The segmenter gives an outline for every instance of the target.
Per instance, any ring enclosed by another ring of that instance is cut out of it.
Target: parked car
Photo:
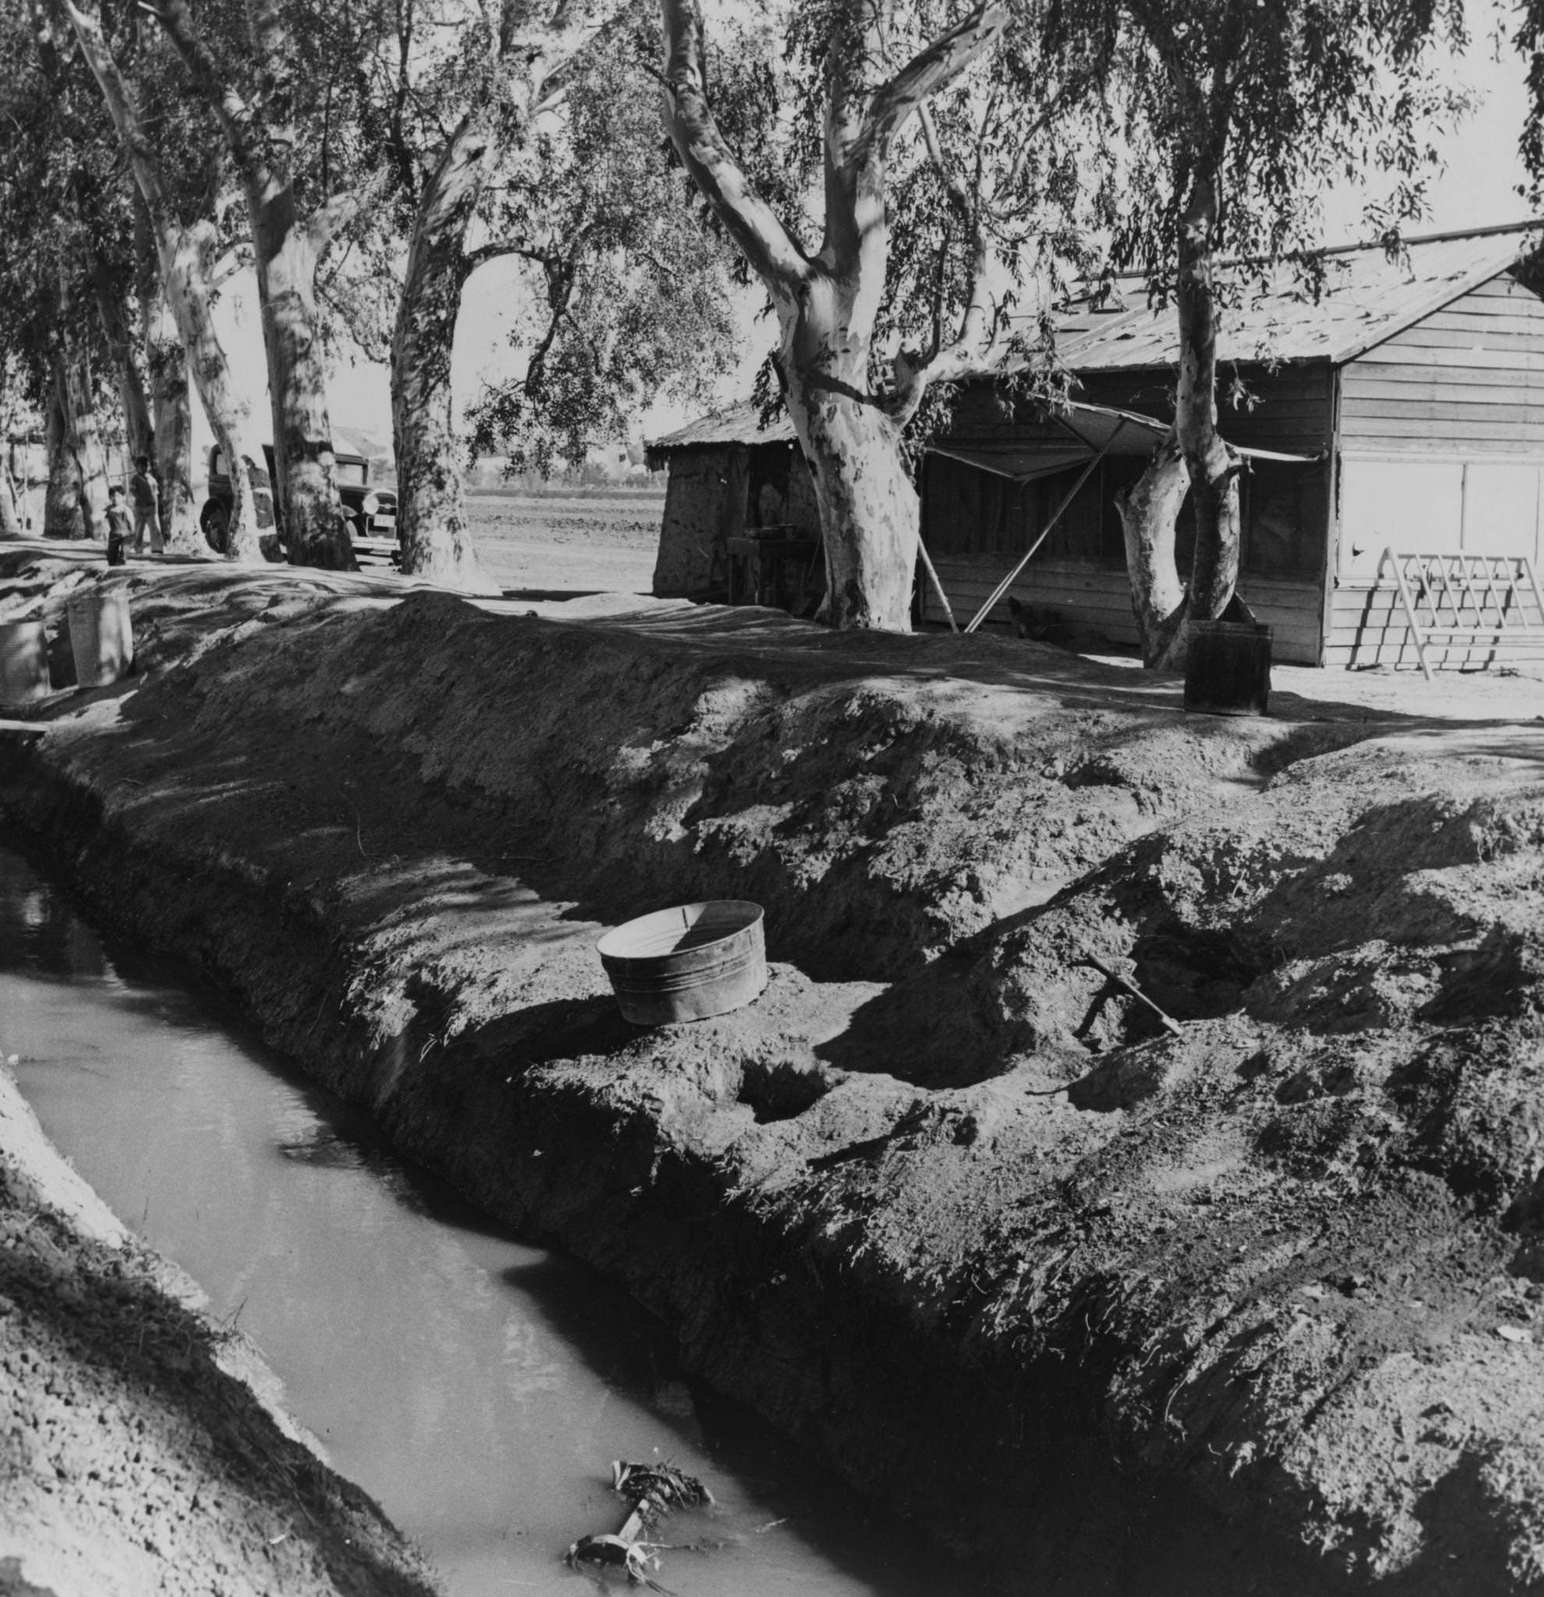
[[[341,514],[349,523],[352,537],[395,538],[397,529],[397,497],[394,490],[370,484],[370,463],[366,457],[338,451],[334,455]],[[200,512],[200,527],[212,548],[225,553],[234,491],[218,445],[209,452],[208,496]],[[272,445],[264,445],[265,468],[255,466],[252,473],[259,529],[265,533],[272,531],[282,542],[283,530],[277,518],[273,486],[276,470]]]

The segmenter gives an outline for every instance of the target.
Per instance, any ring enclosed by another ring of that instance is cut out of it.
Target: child
[[[148,456],[137,456],[135,460],[135,470],[130,482],[133,511],[133,554],[143,554],[145,530],[149,528],[152,553],[161,553],[163,546],[163,532],[159,519],[159,490]]]
[[[130,537],[130,516],[126,504],[125,491],[122,485],[115,484],[110,487],[106,513],[107,527],[107,562],[109,566],[126,564],[125,546]]]

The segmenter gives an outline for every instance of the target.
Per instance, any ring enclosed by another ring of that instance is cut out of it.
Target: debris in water
[[[667,1463],[637,1464],[615,1459],[612,1463],[612,1486],[629,1503],[631,1511],[618,1532],[584,1536],[570,1546],[564,1560],[573,1569],[585,1564],[623,1569],[631,1582],[643,1585],[672,1597],[648,1572],[658,1566],[657,1550],[664,1544],[640,1540],[644,1531],[657,1525],[672,1509],[713,1505],[714,1497],[702,1482]]]
[[[565,1555],[565,1562],[574,1569],[586,1564],[624,1569],[631,1583],[642,1584],[666,1597],[676,1597],[673,1593],[653,1579],[648,1571],[658,1563],[650,1544],[625,1541],[618,1535],[604,1533],[582,1537],[570,1546]]]

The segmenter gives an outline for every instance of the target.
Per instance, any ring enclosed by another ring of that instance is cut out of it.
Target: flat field
[[[469,489],[468,510],[478,553],[489,574],[514,596],[570,596],[590,592],[647,593],[650,589],[664,502],[663,485],[658,488],[574,490],[559,493]]]

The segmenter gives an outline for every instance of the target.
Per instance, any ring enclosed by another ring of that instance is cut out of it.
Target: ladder
[[[1380,558],[1376,581],[1381,586],[1386,568],[1392,572],[1423,675],[1430,682],[1432,673],[1428,650],[1436,645],[1462,646],[1467,654],[1479,649],[1492,656],[1516,643],[1544,644],[1544,595],[1530,559],[1520,556],[1398,553],[1386,547]]]

